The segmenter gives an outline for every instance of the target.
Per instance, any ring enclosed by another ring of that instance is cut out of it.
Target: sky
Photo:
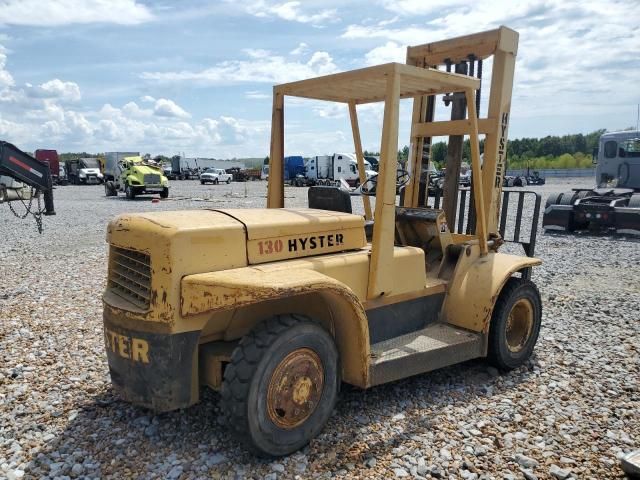
[[[260,157],[268,155],[273,85],[392,61],[405,62],[406,47],[496,28],[503,24],[520,32],[509,134],[510,138],[586,133],[602,128],[612,131],[635,126],[640,94],[640,10],[637,0],[488,1],[484,0],[293,0],[220,0],[0,0],[0,138],[29,151],[38,148],[94,152],[139,150],[144,153],[225,158]],[[285,155],[319,155],[354,150],[347,106],[289,98],[285,102]],[[379,151],[382,104],[357,107],[365,150]],[[400,147],[409,142],[411,99],[401,103]],[[448,115],[442,101],[436,106],[438,119]],[[483,85],[488,86],[489,76],[485,75]]]

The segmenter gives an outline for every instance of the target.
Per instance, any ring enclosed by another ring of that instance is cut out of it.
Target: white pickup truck
[[[200,182],[203,186],[206,183],[210,183],[214,184],[225,183],[230,184],[234,175],[226,173],[224,169],[211,168],[207,168],[204,172],[200,174]]]

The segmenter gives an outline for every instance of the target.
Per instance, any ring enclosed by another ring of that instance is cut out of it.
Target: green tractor
[[[137,195],[159,193],[161,199],[169,197],[169,182],[162,169],[162,166],[151,163],[144,160],[139,156],[131,156],[122,158],[116,165],[107,166],[106,170],[118,170],[118,174],[111,175],[109,180],[105,181],[105,192],[106,196],[117,196],[118,192],[124,192],[128,199],[134,199]]]

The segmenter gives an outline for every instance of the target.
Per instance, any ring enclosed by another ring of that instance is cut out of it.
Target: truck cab
[[[312,156],[306,163],[306,174],[309,179],[313,180],[320,185],[337,185],[342,178],[352,187],[360,184],[357,160],[355,155],[350,153],[335,153],[332,155]],[[376,174],[368,161],[364,160],[365,172],[366,178]]]
[[[596,183],[600,187],[614,186],[620,188],[630,188],[640,193],[640,131],[623,131],[603,134],[600,139],[596,159]]]

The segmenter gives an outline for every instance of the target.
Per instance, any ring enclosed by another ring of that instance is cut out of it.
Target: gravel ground
[[[607,236],[539,234],[537,252],[545,263],[533,272],[544,301],[543,326],[536,353],[528,365],[502,376],[479,360],[365,391],[345,387],[335,412],[323,433],[301,452],[275,461],[258,460],[243,451],[219,424],[218,394],[204,389],[201,403],[187,410],[160,415],[122,403],[112,394],[103,342],[100,298],[106,275],[106,221],[120,212],[192,208],[264,206],[267,185],[262,182],[201,187],[197,182],[173,182],[172,199],[154,204],[148,199],[104,198],[101,186],[59,187],[55,192],[57,216],[45,218],[45,234],[37,235],[34,222],[14,220],[5,204],[0,206],[0,477],[119,478],[358,478],[557,478],[621,478],[618,455],[640,448],[640,346],[639,280],[640,250],[638,241]],[[535,188],[544,195],[578,185],[590,185],[589,179],[566,179]],[[288,205],[305,205],[306,189],[286,189]]]

